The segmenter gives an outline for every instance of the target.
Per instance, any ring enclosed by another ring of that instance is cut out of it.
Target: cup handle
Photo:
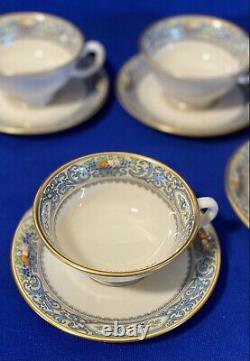
[[[206,211],[205,212],[201,214],[200,227],[203,227],[212,221],[216,216],[218,212],[219,208],[217,203],[213,198],[207,197],[203,197],[197,199],[200,210],[206,209]]]
[[[104,63],[105,59],[105,50],[103,46],[100,42],[96,41],[89,41],[86,43],[80,58],[82,59],[86,58],[89,54],[94,54],[94,59],[93,63],[85,68],[75,68],[72,73],[72,77],[81,78],[87,78],[93,75],[99,71],[102,67]]]
[[[238,80],[238,84],[242,85],[246,85],[249,84],[250,80],[249,79],[249,74],[246,74],[239,76]]]

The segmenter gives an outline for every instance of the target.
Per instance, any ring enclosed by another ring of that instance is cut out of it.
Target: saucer
[[[168,133],[196,137],[201,137],[218,136],[234,132],[248,126],[248,103],[243,89],[237,86],[228,94],[223,98],[217,101],[213,107],[204,110],[188,110],[184,111],[176,108],[169,102],[163,93],[162,88],[155,76],[151,71],[145,59],[142,55],[136,55],[123,66],[118,76],[117,83],[117,95],[121,103],[126,110],[138,120],[151,127]]]
[[[225,183],[227,195],[230,202],[233,208],[239,217],[245,225],[249,227],[249,141],[242,145],[236,151],[230,159],[227,166],[225,179]]]
[[[38,108],[33,108],[24,103],[7,98],[6,95],[0,92],[0,132],[21,135],[31,135],[51,133],[67,129],[86,121],[92,117],[103,105],[108,94],[109,84],[107,73],[103,70],[99,75],[85,83],[77,78],[69,82],[57,95],[54,101],[50,104],[44,107]]]
[[[35,312],[54,326],[64,331],[80,337],[107,342],[129,342],[154,337],[167,332],[183,323],[195,314],[206,301],[212,292],[218,278],[220,267],[220,247],[218,238],[212,225],[207,226],[199,232],[193,243],[169,265],[132,285],[121,287],[112,287],[99,284],[81,272],[63,263],[56,257],[43,245],[36,232],[33,221],[31,209],[22,218],[13,239],[11,259],[13,274],[17,285],[23,297]],[[123,329],[124,334],[117,332],[117,324]],[[107,334],[107,326],[111,332]]]

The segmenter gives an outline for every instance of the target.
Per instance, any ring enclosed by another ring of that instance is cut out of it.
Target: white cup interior
[[[167,18],[155,23],[144,32],[141,41],[142,51],[151,62],[164,73],[170,74],[177,78],[197,79],[218,78],[232,76],[247,70],[248,66],[249,46],[248,37],[246,33],[235,25],[221,19],[205,16],[176,16],[178,17]]]
[[[61,204],[55,216],[54,233],[55,240],[62,251],[69,258],[80,264],[84,264],[90,268],[100,268],[104,270],[127,271],[131,269],[142,268],[162,261],[175,251],[178,231],[182,226],[177,211],[166,201],[156,193],[149,189],[136,183],[117,181],[112,180],[84,187],[77,190]]]
[[[40,190],[38,215],[39,225],[44,235],[51,246],[62,255],[75,263],[88,268],[109,272],[128,272],[146,268],[162,262],[171,257],[187,243],[197,226],[197,206],[192,192],[182,179],[171,170],[162,165],[141,159],[140,156],[128,156],[124,161],[124,156],[111,154],[102,157],[101,163],[94,155],[92,160],[82,160],[60,172],[51,178],[45,186],[44,191]]]
[[[16,13],[7,15],[1,17],[0,22],[0,74],[8,75],[25,74],[29,74],[46,71],[58,68],[70,62],[80,54],[84,40],[82,35],[78,29],[72,24],[65,20],[54,16],[40,13]]]

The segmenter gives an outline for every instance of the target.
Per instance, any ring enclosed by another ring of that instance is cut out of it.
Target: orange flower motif
[[[203,240],[207,239],[206,231],[205,233],[203,230],[199,230],[198,232],[199,238]]]
[[[103,160],[99,162],[99,167],[102,168],[106,168],[110,166],[109,162],[107,160]]]
[[[29,257],[26,255],[22,254],[21,256],[21,260],[24,265],[28,265],[29,263]]]
[[[28,16],[26,17],[20,18],[18,22],[19,22],[19,24],[26,26],[32,26],[34,23],[34,19],[32,17]]]
[[[194,28],[199,27],[201,25],[200,21],[194,18],[189,18],[191,19],[187,19],[185,22],[185,24],[187,27]]]

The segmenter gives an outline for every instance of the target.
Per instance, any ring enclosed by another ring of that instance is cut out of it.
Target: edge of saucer
[[[121,339],[117,339],[116,337],[112,337],[106,338],[93,335],[88,335],[80,333],[76,330],[72,330],[48,317],[35,305],[31,301],[24,292],[15,269],[14,253],[15,247],[15,239],[21,227],[23,221],[27,215],[31,211],[31,207],[24,214],[19,222],[13,237],[11,246],[10,259],[12,273],[13,277],[21,296],[36,314],[49,323],[53,326],[65,332],[78,337],[91,340],[99,341],[107,343],[120,343],[133,342],[140,341],[139,337],[134,336],[132,337],[124,337]],[[215,236],[215,240],[217,245],[217,253],[216,262],[217,266],[216,268],[214,277],[212,281],[209,289],[204,297],[196,307],[188,314],[182,319],[166,329],[166,328],[160,330],[145,336],[145,340],[153,338],[159,336],[168,332],[176,328],[188,320],[202,308],[211,295],[217,283],[220,272],[221,264],[221,250],[219,238],[215,229],[211,223],[209,227],[211,227]]]
[[[245,213],[243,212],[233,194],[230,189],[229,182],[230,184],[229,177],[230,171],[232,164],[232,163],[237,156],[239,151],[250,142],[246,141],[237,148],[230,157],[227,163],[225,170],[224,183],[227,197],[229,201],[229,202],[236,214],[245,225],[249,228],[250,228],[250,221]]]
[[[69,122],[62,123],[59,127],[58,125],[49,127],[30,128],[26,129],[22,127],[9,126],[1,125],[0,123],[0,133],[14,135],[23,136],[27,136],[44,135],[59,132],[61,132],[79,125],[90,120],[93,116],[99,112],[104,105],[107,99],[109,91],[110,85],[109,77],[107,71],[103,68],[101,77],[100,82],[102,81],[104,85],[105,89],[103,91],[103,95],[101,100],[99,104],[94,108],[92,110],[85,118],[79,113],[74,117],[71,118]]]

